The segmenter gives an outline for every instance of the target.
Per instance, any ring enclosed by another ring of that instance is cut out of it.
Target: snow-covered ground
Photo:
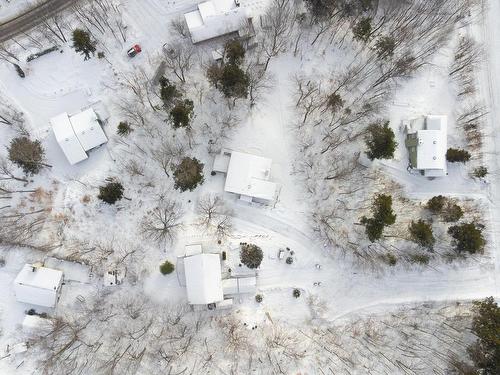
[[[0,0],[0,23],[4,22],[17,16],[22,13],[31,8],[38,3],[43,2],[40,0]]]
[[[410,309],[425,302],[444,309],[453,317],[453,302],[500,295],[500,254],[496,244],[500,243],[500,167],[497,157],[500,147],[496,119],[500,114],[500,33],[500,3],[490,0],[482,29],[472,28],[471,32],[483,41],[488,52],[480,87],[485,100],[489,102],[490,112],[484,156],[491,173],[487,183],[474,181],[464,165],[452,165],[446,178],[431,180],[408,173],[404,136],[398,125],[402,119],[423,114],[445,114],[453,120],[456,101],[448,76],[450,48],[443,51],[414,77],[399,86],[387,111],[400,146],[393,160],[373,163],[373,169],[401,185],[408,198],[422,201],[439,194],[478,201],[485,210],[481,215],[487,222],[487,249],[485,255],[434,264],[426,267],[401,264],[380,269],[357,264],[349,254],[333,253],[311,228],[308,195],[294,167],[300,141],[294,138],[293,73],[314,72],[324,64],[318,56],[294,57],[289,53],[273,58],[270,68],[274,84],[254,109],[240,111],[242,119],[223,147],[272,158],[271,180],[280,186],[279,200],[271,206],[246,205],[227,193],[223,196],[234,227],[231,236],[219,244],[196,224],[196,201],[205,194],[222,194],[223,176],[209,174],[213,157],[205,151],[202,137],[192,152],[205,163],[205,183],[195,191],[181,194],[172,189],[171,179],[160,173],[150,182],[145,176],[126,177],[124,164],[129,156],[123,150],[137,150],[116,134],[116,126],[123,115],[116,106],[126,89],[122,77],[142,67],[151,75],[161,54],[162,46],[173,38],[168,22],[195,7],[195,0],[122,0],[121,5],[128,36],[127,42],[118,43],[110,37],[105,59],[93,58],[85,62],[67,43],[57,51],[23,65],[27,77],[20,80],[9,63],[0,60],[0,92],[24,112],[33,137],[41,141],[51,168],[34,177],[32,184],[53,192],[52,217],[60,225],[56,240],[63,245],[54,251],[54,256],[67,255],[72,246],[82,253],[100,245],[119,246],[121,252],[136,248],[134,281],[112,289],[103,287],[102,277],[89,267],[71,262],[61,262],[40,251],[23,248],[7,249],[1,253],[6,265],[0,271],[0,372],[10,374],[23,361],[16,356],[10,361],[2,361],[3,349],[22,340],[19,332],[25,311],[31,307],[16,302],[11,285],[23,263],[44,260],[52,266],[64,270],[66,278],[58,308],[48,314],[77,310],[81,301],[116,293],[140,293],[159,305],[186,305],[185,289],[174,275],[164,276],[158,272],[158,264],[166,259],[174,262],[183,255],[185,244],[200,243],[212,250],[227,251],[231,267],[239,269],[239,242],[252,242],[264,249],[264,259],[258,271],[257,292],[265,297],[261,304],[256,303],[254,294],[241,296],[233,310],[248,326],[269,324],[270,319],[300,330],[313,320],[340,329],[355,330],[354,319],[385,321],[399,308]],[[91,152],[88,160],[74,166],[68,164],[49,127],[49,119],[62,112],[73,113],[100,100],[112,114],[103,129],[111,140],[108,144]],[[159,195],[170,195],[185,208],[183,225],[174,242],[159,246],[139,236],[138,226]],[[98,187],[108,177],[117,177],[127,182],[125,197],[115,210],[96,199]],[[0,128],[0,154],[4,154],[13,133],[6,128]],[[0,8],[0,21],[21,8],[22,1]],[[135,43],[141,44],[143,52],[131,61],[125,55],[126,48]],[[449,146],[460,145],[462,136],[451,120]],[[277,257],[278,250],[289,247],[294,253],[291,266]],[[28,363],[14,371],[19,374],[32,373]],[[292,298],[294,288],[301,289],[302,298]],[[322,306],[315,310],[313,300]],[[148,158],[145,165],[154,163]]]

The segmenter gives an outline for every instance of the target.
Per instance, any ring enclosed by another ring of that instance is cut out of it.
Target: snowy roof
[[[239,277],[226,279],[222,281],[222,285],[224,293],[228,295],[232,294],[247,293],[251,293],[255,292],[256,288],[256,276],[250,276],[248,277]]]
[[[57,294],[63,278],[63,272],[58,270],[26,264],[15,279],[14,284],[14,288],[17,300],[20,302],[49,307],[54,307],[57,299]]]
[[[184,258],[184,263],[186,280],[187,294],[188,300],[190,304],[206,304],[218,302],[223,300],[222,284],[221,279],[221,267],[219,255],[215,254],[199,254]]]
[[[418,140],[417,151],[417,159],[416,168],[423,170],[436,170],[437,174],[441,173],[446,174],[446,161],[447,139],[447,116],[437,116],[433,115],[426,118],[426,129],[416,131]]]
[[[70,117],[70,121],[74,131],[83,148],[87,151],[107,142],[107,138],[102,129],[98,121],[98,117],[92,108],[88,109]]]
[[[75,164],[83,160],[88,158],[88,156],[74,133],[72,126],[67,113],[63,113],[51,119],[50,122],[57,141],[71,165]]]
[[[270,174],[272,160],[267,158],[239,152],[232,152],[227,173],[225,187],[225,191],[261,199],[270,200],[275,199],[276,189],[276,184],[268,181]]]
[[[68,160],[72,165],[88,158],[87,151],[100,145],[107,142],[107,138],[102,129],[98,121],[98,117],[91,107],[79,113],[69,117],[67,113],[63,113],[51,119],[50,120],[55,137]]]
[[[190,32],[193,43],[197,43],[230,33],[238,31],[244,25],[248,18],[247,12],[245,7],[237,7],[234,0],[213,0],[198,4],[198,9],[184,14],[187,25]]]

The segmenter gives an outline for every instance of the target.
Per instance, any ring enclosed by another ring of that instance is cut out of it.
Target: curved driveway
[[[20,34],[27,32],[41,23],[44,18],[50,17],[71,6],[80,0],[48,0],[43,3],[10,20],[0,24],[0,43],[8,40]]]

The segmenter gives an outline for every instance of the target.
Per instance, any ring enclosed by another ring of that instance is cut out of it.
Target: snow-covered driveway
[[[485,19],[483,25],[483,34],[485,49],[487,52],[486,67],[481,86],[484,96],[489,102],[490,112],[489,121],[490,129],[489,133],[490,147],[488,151],[489,158],[488,162],[492,168],[491,187],[488,194],[492,207],[491,223],[493,235],[492,255],[495,266],[494,274],[496,286],[495,297],[500,296],[500,251],[498,247],[500,243],[500,162],[498,158],[500,153],[500,41],[500,24],[497,22],[500,17],[500,2],[496,0],[483,0],[483,8],[485,12]]]

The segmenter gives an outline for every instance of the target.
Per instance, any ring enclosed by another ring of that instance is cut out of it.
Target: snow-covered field
[[[173,29],[170,23],[197,6],[195,0],[105,0],[108,25],[98,8],[100,1],[86,3],[80,8],[99,15],[99,26],[70,11],[53,20],[60,29],[55,32],[43,27],[4,47],[11,54],[0,54],[0,115],[21,113],[27,134],[42,143],[48,168],[21,181],[11,178],[23,176],[22,170],[6,162],[10,141],[24,132],[0,121],[0,214],[5,226],[0,238],[0,356],[0,374],[63,373],[131,373],[312,374],[341,373],[445,373],[450,360],[466,356],[466,346],[475,339],[466,328],[470,323],[470,301],[490,296],[500,298],[500,170],[497,158],[500,146],[496,119],[500,113],[500,2],[486,0],[450,27],[454,35],[440,36],[435,49],[424,49],[421,66],[409,74],[401,74],[372,92],[363,86],[386,69],[369,59],[372,49],[353,39],[347,22],[323,34],[309,19],[295,23],[282,46],[271,53],[249,48],[244,59],[245,69],[262,69],[268,56],[268,68],[255,86],[256,104],[251,106],[248,99],[227,100],[206,80],[206,69],[212,62],[212,51],[223,43],[216,40],[194,46]],[[489,112],[481,126],[484,139],[468,164],[448,163],[448,176],[430,179],[409,172],[402,120],[428,114],[448,115],[448,146],[462,148],[468,145],[456,118],[473,101],[484,103]],[[194,311],[188,306],[182,264],[186,245],[200,243],[207,251],[227,254],[223,272],[254,272],[239,262],[240,243],[254,243],[264,251],[255,292],[235,297],[232,310]],[[269,204],[247,203],[224,191],[224,175],[211,173],[216,148],[240,151],[273,159],[269,178],[278,185],[278,198]],[[110,113],[103,125],[109,143],[91,151],[87,160],[70,166],[52,131],[49,120],[62,112],[73,114],[97,103]],[[485,253],[454,257],[447,229],[450,224],[431,217],[423,205],[436,194],[453,198],[465,209],[464,220],[484,224]],[[168,67],[164,74],[195,106],[190,129],[172,129],[153,78],[165,56],[165,46],[191,52],[185,80]],[[56,309],[45,309],[17,302],[11,285],[23,264],[40,262],[64,272],[65,280]],[[484,58],[474,71],[477,90],[466,100],[457,95],[457,84],[448,76],[459,36],[471,36],[484,46]],[[328,133],[327,115],[298,94],[298,84],[313,88],[310,98],[323,96],[363,61],[373,65],[340,90],[345,99],[344,122],[338,133]],[[380,117],[389,120],[399,145],[393,159],[369,161],[364,154],[363,132],[357,129]],[[392,194],[398,220],[381,241],[369,243],[359,217],[368,215],[371,200],[375,193]],[[197,157],[203,164],[204,183],[192,191],[180,192],[174,185],[172,168],[183,156]],[[171,240],[156,241],[146,235],[143,224],[168,203],[179,215]],[[212,227],[202,225],[199,202],[209,196],[223,197],[222,215],[230,224],[227,234],[218,237]],[[426,252],[407,239],[407,225],[421,217],[433,223],[436,240],[434,252]],[[87,61],[71,47],[71,30],[87,25],[97,43],[96,55]],[[51,331],[28,332],[21,324],[29,308],[49,314],[55,328]],[[124,198],[111,206],[98,199],[99,187],[111,179],[124,184]],[[19,11],[27,0],[0,4],[0,21]],[[368,109],[358,104],[372,94],[373,113],[350,123],[345,118]],[[116,269],[125,275],[121,286],[105,286],[106,271]],[[18,225],[40,217],[40,222],[19,230],[8,220],[21,211]],[[176,272],[163,276],[157,269],[165,259],[176,265]],[[486,165],[490,174],[484,179],[471,178],[473,168]],[[134,129],[128,136],[117,135],[117,125],[126,120]],[[59,48],[28,63],[25,57],[55,45]],[[266,46],[266,33],[255,20],[256,41]],[[125,52],[137,42],[143,51],[131,60]],[[414,254],[427,254],[429,263],[419,264],[409,261]],[[290,265],[277,256],[281,248],[294,261]],[[20,65],[27,77],[19,78],[12,64]],[[348,176],[330,180],[326,175],[340,171]],[[270,1],[254,1],[256,9],[264,9]],[[398,260],[389,265],[384,259],[389,254]],[[333,139],[325,152],[323,140]],[[357,165],[348,173],[351,157]],[[261,303],[255,302],[256,293],[264,296]],[[27,352],[18,344],[30,342]]]

